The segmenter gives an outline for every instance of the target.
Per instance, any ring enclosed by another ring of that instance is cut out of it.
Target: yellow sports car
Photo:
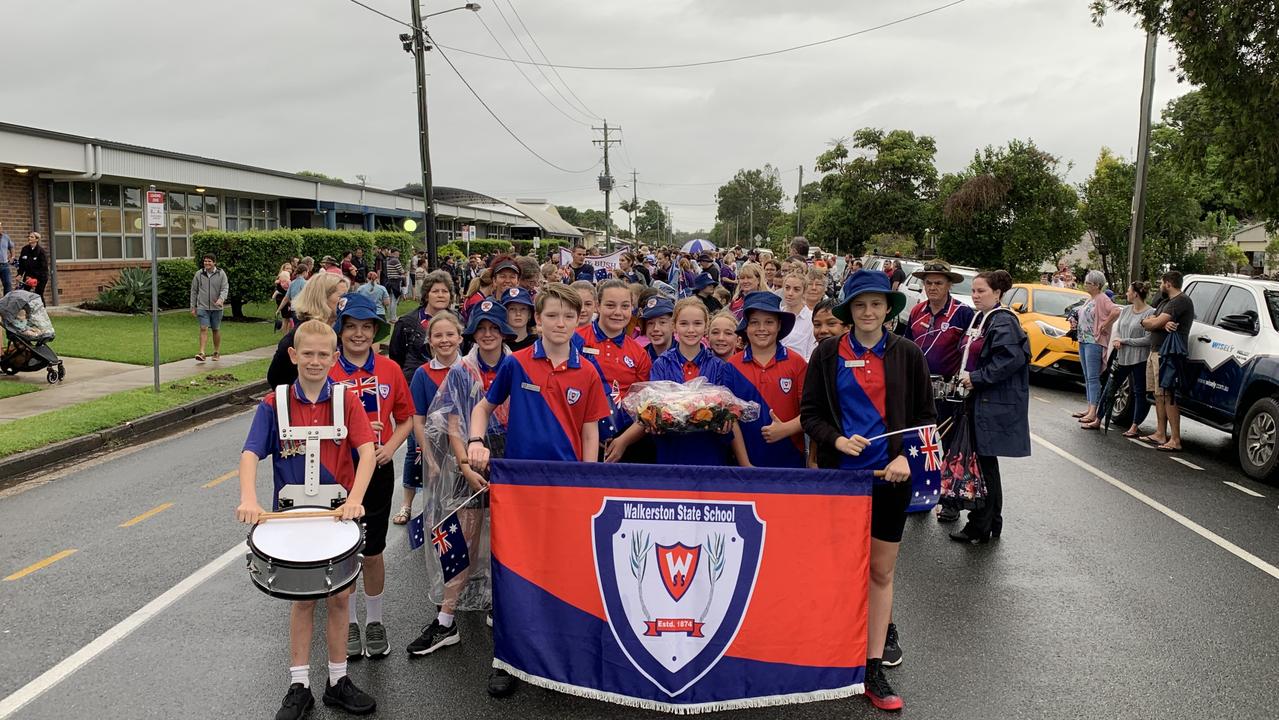
[[[1067,336],[1071,326],[1067,318],[1070,311],[1088,299],[1087,293],[1077,290],[1040,284],[1015,284],[1005,297],[1005,305],[1019,315],[1022,327],[1028,335],[1031,352],[1031,372],[1077,378],[1082,376],[1077,341]]]

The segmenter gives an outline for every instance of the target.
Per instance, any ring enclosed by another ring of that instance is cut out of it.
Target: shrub
[[[362,231],[310,229],[297,231],[300,237],[300,255],[313,257],[317,263],[327,254],[340,261],[343,254],[354,251],[358,248],[364,248],[366,258],[371,257],[374,248],[373,233]],[[275,268],[278,272],[278,263]]]
[[[372,240],[376,247],[398,248],[404,257],[411,254],[416,250],[425,247],[425,239],[409,232],[397,231],[378,231],[372,233]]]
[[[197,261],[206,253],[213,254],[229,279],[229,291],[227,301],[231,306],[234,318],[243,318],[243,304],[269,299],[274,289],[274,282],[281,265],[299,252],[301,243],[300,233],[292,230],[268,231],[204,231],[193,235],[194,253]]]
[[[137,314],[150,311],[151,301],[151,274],[148,268],[123,268],[110,288],[100,293],[95,302],[89,304],[91,308],[116,312]]]
[[[511,242],[506,240],[486,239],[479,239],[470,241],[469,248],[471,253],[478,253],[482,255],[489,254],[494,254],[509,253],[513,252],[513,246]],[[468,243],[460,242],[449,243],[456,246],[465,255]]]
[[[441,260],[448,256],[452,256],[460,260],[465,260],[466,256],[464,250],[455,243],[448,243],[438,247],[438,254]]]
[[[186,259],[171,259],[158,261],[158,282],[159,306],[166,309],[189,307],[190,287],[194,275],[200,268],[194,260]]]
[[[538,261],[545,262],[549,259],[554,260],[557,256],[558,249],[564,247],[571,248],[575,242],[569,240],[559,239],[543,239],[538,250]]]

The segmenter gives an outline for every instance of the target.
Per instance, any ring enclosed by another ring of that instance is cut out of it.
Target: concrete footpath
[[[153,382],[153,367],[85,359],[63,357],[67,377],[62,382],[42,390],[0,400],[0,424],[45,412],[78,404],[124,390],[151,387]],[[235,354],[224,354],[219,361],[208,360],[200,362],[190,358],[160,365],[160,378],[162,383],[169,383],[182,378],[232,367],[255,360],[272,357],[275,351],[275,344]],[[18,382],[47,385],[44,371],[0,377],[0,382]]]

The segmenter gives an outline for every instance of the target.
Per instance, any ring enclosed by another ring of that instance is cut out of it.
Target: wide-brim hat
[[[855,324],[851,314],[851,303],[859,294],[876,293],[884,294],[888,300],[889,310],[885,320],[890,320],[898,315],[906,305],[906,298],[904,294],[892,290],[888,276],[883,272],[868,270],[859,270],[850,275],[843,285],[843,301],[832,309],[832,315],[850,327]]]
[[[922,280],[928,275],[933,274],[943,275],[952,283],[960,283],[964,281],[964,276],[959,273],[953,271],[951,267],[947,262],[939,260],[932,260],[925,263],[922,268],[912,273],[912,277],[918,278]]]
[[[642,320],[648,320],[666,315],[673,315],[674,311],[674,303],[669,299],[663,296],[655,296],[649,298],[640,310],[640,316]]]
[[[534,299],[527,289],[520,287],[514,287],[503,291],[500,301],[504,307],[508,306],[513,303],[526,305],[530,307],[535,307]]]
[[[340,336],[345,318],[377,321],[378,326],[374,336],[374,342],[379,342],[385,338],[389,332],[390,326],[384,317],[378,314],[376,304],[369,296],[356,292],[348,292],[338,299],[336,318],[332,329]]]
[[[338,265],[338,261],[334,257],[330,255],[324,255],[320,261],[321,266],[326,264],[335,266]]]
[[[516,333],[507,322],[507,316],[505,308],[500,302],[491,298],[486,298],[473,307],[469,316],[467,326],[463,334],[466,339],[473,336],[478,328],[480,322],[486,320],[493,323],[505,337],[515,337]]]
[[[713,276],[708,273],[703,272],[696,276],[694,282],[694,290],[699,291],[717,284]]]
[[[742,318],[739,322],[736,332],[744,337],[748,326],[750,312],[768,312],[778,316],[780,327],[778,337],[778,341],[786,337],[793,329],[796,321],[795,314],[781,308],[781,297],[774,293],[766,291],[756,291],[746,295],[742,309]]]

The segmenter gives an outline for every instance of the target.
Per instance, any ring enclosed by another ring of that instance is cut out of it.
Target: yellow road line
[[[10,581],[17,580],[46,567],[77,552],[75,548],[62,551],[3,578],[4,581]]]
[[[215,487],[225,481],[238,475],[238,470],[233,470],[218,477],[202,485],[201,487],[206,489]]]
[[[174,503],[168,502],[156,507],[141,514],[121,524],[119,527],[124,528],[130,527],[139,523],[171,507]]]

